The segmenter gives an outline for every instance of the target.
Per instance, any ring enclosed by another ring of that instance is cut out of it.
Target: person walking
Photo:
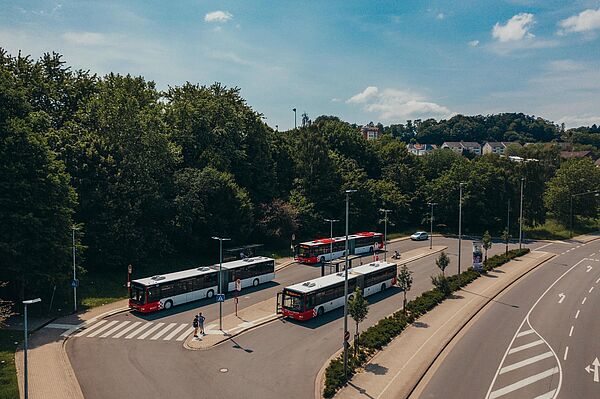
[[[194,333],[193,337],[196,338],[198,338],[198,327],[199,329],[198,315],[196,315],[193,320],[192,324],[194,329]]]
[[[204,324],[205,318],[202,314],[200,311],[197,317],[199,327],[202,335],[206,335],[204,329]]]

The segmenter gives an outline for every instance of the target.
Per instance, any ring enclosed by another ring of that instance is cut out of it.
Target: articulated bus
[[[281,312],[284,316],[303,321],[322,315],[326,312],[344,306],[344,272],[321,277],[287,287],[278,296],[278,302],[281,307]],[[348,269],[348,298],[352,299],[355,288],[359,286],[365,297],[382,291],[396,284],[397,274],[397,264],[382,261],[378,261]]]
[[[147,278],[132,280],[129,303],[130,308],[144,313],[156,311],[162,309],[169,309],[173,306],[205,298],[211,298],[218,293],[219,277],[219,265],[212,265],[161,275],[157,275]],[[274,259],[263,257],[253,257],[222,264],[222,275],[223,293],[234,291],[236,279],[240,279],[242,289],[251,286],[255,286],[273,280],[275,276],[275,263]]]
[[[345,237],[324,238],[301,243],[297,247],[297,253],[295,259],[299,262],[309,264],[313,264],[332,260],[344,256],[345,248]],[[357,254],[373,252],[383,248],[383,234],[374,232],[360,232],[348,236],[349,254]]]

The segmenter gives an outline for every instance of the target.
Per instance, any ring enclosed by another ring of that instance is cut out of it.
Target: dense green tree
[[[369,306],[367,301],[362,294],[362,290],[357,286],[352,297],[348,302],[348,313],[356,323],[355,337],[354,341],[355,345],[354,350],[356,355],[358,352],[359,344],[358,340],[359,328],[359,324],[366,319],[369,311]]]
[[[398,286],[403,292],[403,311],[406,315],[406,310],[407,292],[410,291],[413,283],[412,271],[409,270],[405,264],[401,268],[398,277]]]

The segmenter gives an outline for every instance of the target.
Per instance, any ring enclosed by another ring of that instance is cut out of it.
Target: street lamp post
[[[519,249],[523,248],[522,247],[522,233],[523,213],[523,190],[525,178],[521,178],[521,188],[520,203],[520,207],[519,228]]]
[[[349,224],[349,200],[350,194],[355,193],[357,190],[350,189],[345,191],[346,197],[346,205],[345,214],[346,218],[345,225],[345,258],[344,281],[344,311],[343,346],[344,350],[343,354],[344,372],[345,381],[347,381],[348,351],[347,337],[349,337],[348,326],[348,254],[349,250],[348,246]]]
[[[506,229],[507,233],[506,240],[506,251],[504,252],[508,253],[508,249],[510,232],[510,198],[508,199],[507,212],[507,225]]]
[[[297,109],[295,108],[293,108],[294,116],[294,129],[297,129]]]
[[[462,230],[462,195],[463,187],[464,183],[459,183],[459,227],[458,248],[458,273],[460,276],[461,270],[461,252]]]
[[[214,237],[211,238],[219,241],[219,276],[218,283],[219,285],[218,290],[218,294],[221,295],[222,293],[222,242],[231,240],[230,238]],[[219,301],[219,328],[221,331],[223,330],[222,325],[222,301]]]
[[[28,321],[27,310],[29,305],[36,303],[41,302],[41,298],[35,298],[37,299],[27,300],[23,301],[24,307],[24,398],[28,399],[28,360],[27,356],[28,344]]]
[[[434,212],[434,206],[438,203],[430,202],[427,204],[431,206],[430,223],[430,249],[432,249],[433,228]]]
[[[384,217],[384,259],[386,262],[387,258],[387,229],[388,217],[388,213],[392,211],[391,210],[385,209],[380,209],[380,212],[383,212],[385,216]]]
[[[333,223],[340,221],[337,219],[325,219],[323,220],[330,223],[330,259],[328,260],[332,261],[333,257]]]
[[[72,285],[73,285],[74,307],[74,311],[76,314],[77,310],[77,290],[76,269],[76,256],[75,235],[75,227],[73,227],[72,230],[72,247],[73,269],[73,280]]]

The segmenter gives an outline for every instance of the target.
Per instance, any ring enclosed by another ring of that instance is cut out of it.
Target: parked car
[[[410,239],[414,241],[417,241],[428,240],[429,236],[427,232],[421,231],[419,232],[417,232],[410,236]]]

